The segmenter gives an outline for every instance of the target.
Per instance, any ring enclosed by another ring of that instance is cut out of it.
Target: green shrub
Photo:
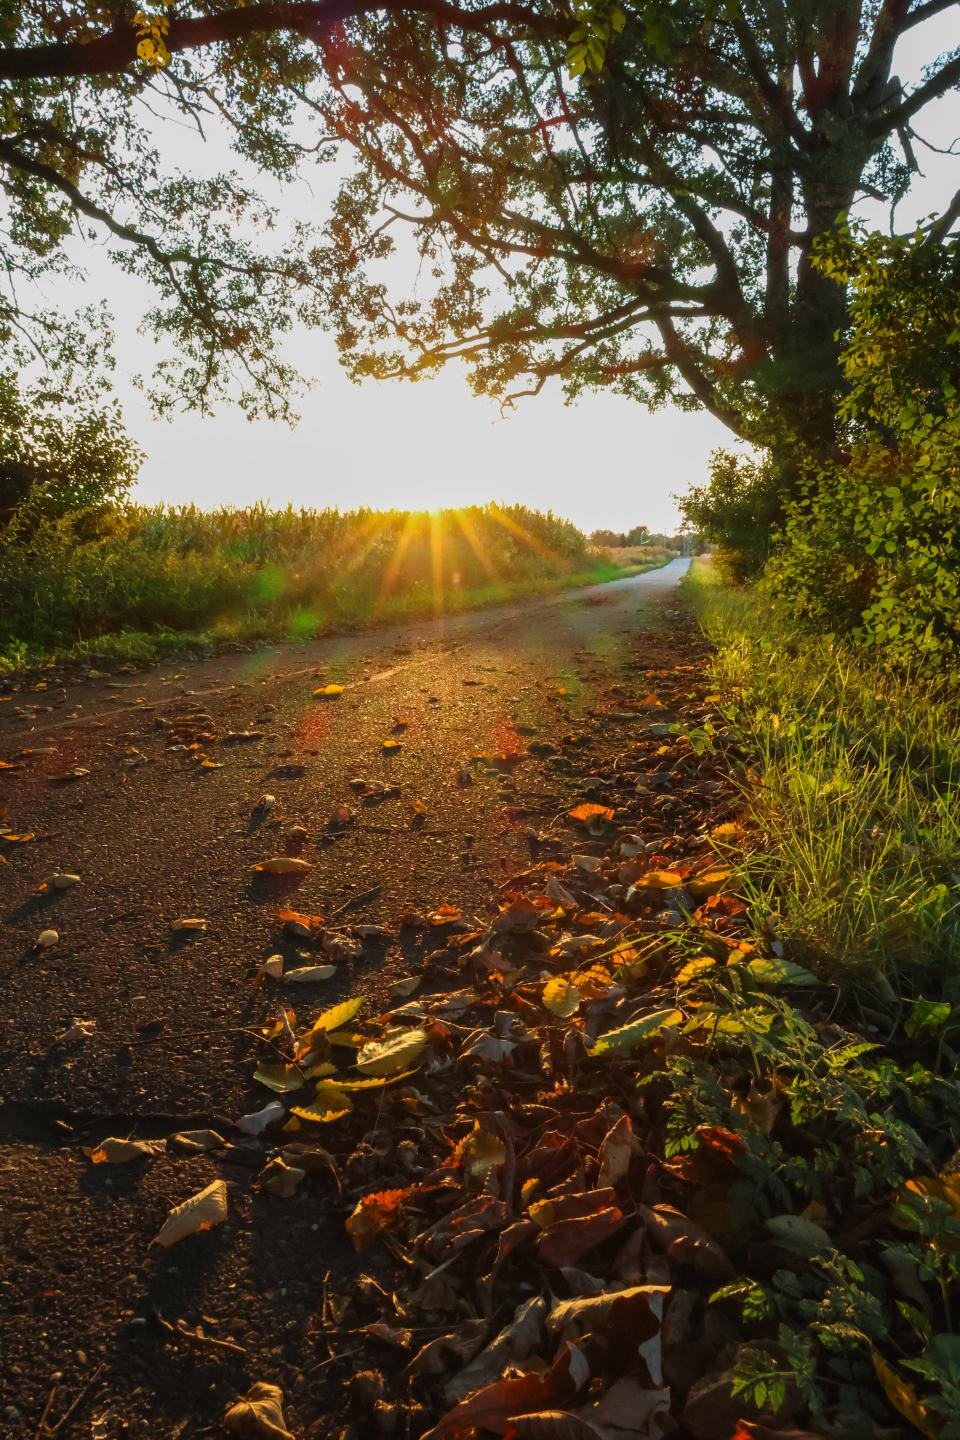
[[[780,510],[775,471],[770,460],[718,450],[710,456],[709,482],[705,485],[692,487],[679,503],[686,522],[696,531],[713,541],[716,564],[731,582],[740,583],[759,574],[767,558],[772,527]]]
[[[935,236],[904,239],[846,233],[819,249],[818,265],[851,286],[851,333],[841,361],[848,391],[840,407],[846,450],[826,464],[809,465],[804,495],[790,505],[771,567],[771,580],[796,609],[823,630],[845,632],[875,649],[885,663],[921,667],[933,674],[960,654],[960,248],[956,240],[941,245]]]

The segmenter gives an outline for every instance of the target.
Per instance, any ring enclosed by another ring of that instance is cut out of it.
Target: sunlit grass
[[[955,693],[884,672],[830,640],[799,629],[771,598],[714,584],[704,566],[695,567],[689,586],[706,632],[716,648],[712,665],[733,734],[746,751],[753,777],[747,784],[748,811],[763,843],[747,868],[759,910],[770,910],[776,930],[796,948],[825,964],[901,973],[901,980],[927,966],[955,965],[960,957],[960,706]]]

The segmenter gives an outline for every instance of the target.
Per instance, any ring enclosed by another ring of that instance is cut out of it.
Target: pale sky
[[[317,332],[291,336],[287,354],[303,372],[319,379],[302,406],[299,427],[247,421],[239,411],[224,408],[208,419],[182,413],[157,421],[127,376],[151,366],[152,343],[136,333],[150,296],[145,286],[112,268],[103,251],[77,249],[74,254],[87,273],[87,283],[58,298],[79,303],[107,295],[117,329],[117,388],[127,428],[148,454],[134,497],[147,503],[248,504],[260,499],[273,504],[430,508],[493,500],[518,501],[566,516],[587,530],[604,527],[622,530],[643,522],[655,530],[673,530],[679,519],[671,495],[704,478],[709,451],[734,439],[711,415],[665,410],[652,415],[634,401],[598,393],[567,407],[556,385],[503,418],[495,402],[473,396],[456,366],[427,382],[350,382],[340,368],[333,337]],[[897,214],[898,230],[944,203],[960,184],[960,165],[917,146],[923,176]],[[918,80],[921,66],[957,39],[949,13],[917,28],[900,46],[895,67],[904,81]],[[945,147],[960,133],[960,97],[955,94],[929,109],[920,133]],[[198,137],[185,134],[179,156],[166,137],[165,154],[185,168],[242,168],[226,153],[203,154]],[[298,186],[285,203],[320,224],[324,217],[324,196],[315,177],[311,191]],[[886,211],[864,216],[886,229]]]

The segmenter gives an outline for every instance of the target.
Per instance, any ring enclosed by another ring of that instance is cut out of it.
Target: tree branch
[[[165,42],[171,54],[190,51],[266,33],[289,30],[307,39],[319,39],[344,20],[381,11],[407,11],[431,16],[457,29],[482,33],[490,23],[501,21],[522,25],[539,34],[565,33],[560,21],[548,21],[520,3],[504,0],[468,12],[445,0],[296,0],[292,3],[252,5],[209,16],[182,19],[172,18]],[[89,76],[123,71],[136,60],[139,37],[133,25],[124,25],[88,42],[72,42],[0,50],[0,79],[35,79]]]

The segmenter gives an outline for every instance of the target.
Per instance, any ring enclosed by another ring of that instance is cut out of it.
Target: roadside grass
[[[755,905],[797,957],[843,975],[846,984],[882,978],[896,989],[913,989],[960,962],[960,701],[951,686],[936,687],[908,675],[891,676],[832,640],[800,629],[768,594],[727,588],[701,561],[690,572],[686,587],[714,651],[712,667],[725,718],[753,773],[746,789],[749,818],[761,844],[747,863],[746,880]]]
[[[789,1426],[806,1411],[816,1432],[857,1440],[907,1432],[941,1440],[960,1437],[960,1164],[960,914],[960,704],[951,690],[880,671],[852,651],[795,625],[769,593],[729,589],[700,561],[685,585],[712,646],[711,704],[720,717],[689,730],[683,739],[699,754],[716,753],[741,770],[745,831],[742,841],[727,844],[752,914],[755,944],[724,959],[724,937],[700,933],[713,956],[688,962],[677,977],[679,1001],[693,1017],[688,1028],[713,1026],[709,1052],[669,1055],[655,1080],[665,1097],[665,1155],[705,1183],[703,1213],[716,1223],[714,1150],[740,1157],[719,1228],[749,1239],[739,1275],[709,1296],[741,1333],[728,1376],[733,1395],[761,1421],[772,1410]],[[895,1414],[908,1428],[889,1429]]]
[[[516,506],[485,505],[437,512],[233,509],[123,507],[111,513],[50,525],[0,546],[0,671],[71,658],[146,662],[184,651],[205,651],[233,643],[292,641],[379,623],[457,613],[639,573],[673,558],[669,550],[612,558],[589,550],[583,534],[567,520]]]

